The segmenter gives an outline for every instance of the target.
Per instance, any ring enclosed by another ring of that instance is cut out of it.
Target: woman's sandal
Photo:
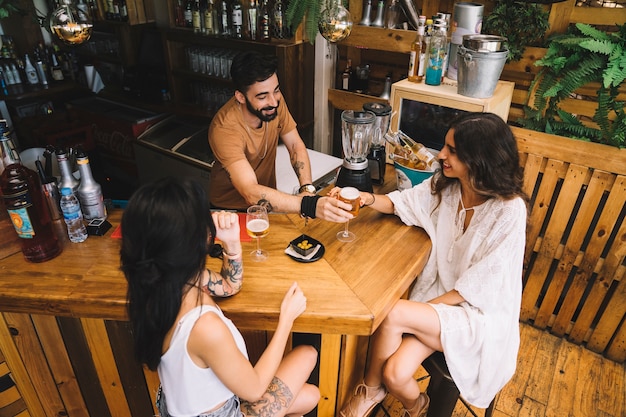
[[[388,392],[386,390],[382,385],[377,387],[369,387],[363,382],[356,386],[356,387],[353,395],[348,402],[339,413],[339,417],[367,417],[378,404],[383,401]]]
[[[417,399],[415,405],[409,409],[405,409],[403,415],[405,417],[425,417],[429,407],[430,401],[429,396],[425,393],[421,393]],[[420,408],[420,404],[422,404]],[[419,400],[422,399],[424,400]]]

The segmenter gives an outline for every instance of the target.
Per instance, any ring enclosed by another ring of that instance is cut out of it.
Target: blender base
[[[356,170],[354,169],[348,169],[343,165],[339,170],[335,185],[339,187],[348,187],[346,186],[354,187],[361,191],[369,192],[373,192],[373,188],[370,171],[368,167]]]

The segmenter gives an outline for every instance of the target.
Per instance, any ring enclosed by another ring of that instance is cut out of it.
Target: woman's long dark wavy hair
[[[174,323],[180,308],[183,294],[199,281],[205,268],[207,253],[214,243],[215,230],[206,193],[198,183],[192,180],[169,177],[141,187],[132,195],[124,212],[121,223],[122,232],[121,267],[128,282],[127,302],[129,318],[132,326],[136,358],[155,371],[160,361],[164,337]]]
[[[466,113],[454,119],[450,127],[453,131],[456,151],[459,160],[467,165],[471,183],[475,191],[484,196],[510,199],[518,196],[527,201],[528,199],[522,188],[523,184],[523,172],[520,166],[517,143],[509,126],[498,116],[492,113]],[[435,175],[431,185],[433,194],[441,195],[442,190],[460,181],[456,178],[448,178],[439,170]]]

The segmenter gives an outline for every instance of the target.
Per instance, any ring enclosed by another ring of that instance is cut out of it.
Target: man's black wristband
[[[317,202],[322,196],[316,195],[314,196],[304,196],[302,197],[300,214],[304,217],[311,218],[316,218],[316,206]]]

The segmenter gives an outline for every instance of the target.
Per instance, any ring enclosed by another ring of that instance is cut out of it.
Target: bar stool
[[[430,375],[430,379],[428,387],[426,391],[430,398],[430,406],[428,412],[427,417],[450,417],[459,398],[471,414],[476,417],[477,416],[468,403],[461,397],[459,391],[451,377],[444,356],[442,352],[435,352],[423,361],[422,365]],[[495,406],[495,397],[485,411],[485,417],[491,417]]]

